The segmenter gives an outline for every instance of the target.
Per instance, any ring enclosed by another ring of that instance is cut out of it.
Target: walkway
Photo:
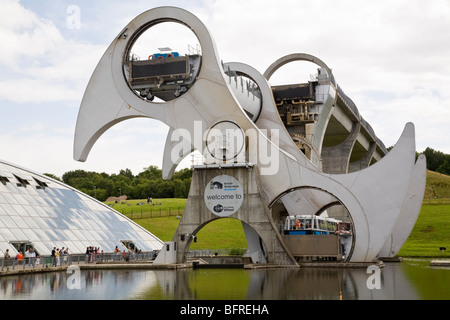
[[[187,264],[161,265],[153,265],[154,255],[153,253],[147,253],[131,255],[128,259],[122,259],[121,255],[109,254],[99,255],[92,261],[88,261],[88,257],[84,254],[69,256],[66,261],[61,261],[60,264],[54,264],[52,257],[42,257],[38,260],[34,260],[29,263],[23,262],[19,264],[15,259],[9,259],[8,261],[1,259],[0,262],[0,276],[46,272],[55,272],[66,271],[69,266],[76,266],[82,269],[116,269],[120,268],[133,269],[169,269],[191,267],[193,266]]]

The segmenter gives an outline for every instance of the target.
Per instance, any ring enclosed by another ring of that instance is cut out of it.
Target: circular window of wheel
[[[236,124],[230,121],[223,121],[217,123],[209,129],[206,139],[206,147],[210,154],[216,159],[224,162],[229,160],[238,159],[238,156],[241,155],[244,150],[245,140],[245,135],[242,129]]]
[[[273,220],[280,226],[281,233],[288,249],[297,261],[332,261],[345,262],[350,261],[353,254],[356,240],[355,225],[353,218],[344,204],[333,195],[326,191],[311,187],[293,188],[283,194],[279,199],[270,205]]]
[[[174,21],[154,21],[151,25],[147,25],[139,32],[130,41],[123,60],[123,67],[124,75],[131,90],[143,100],[151,102],[166,102],[177,98],[185,93],[193,85],[201,67],[201,48],[198,39],[191,29],[181,23]]]

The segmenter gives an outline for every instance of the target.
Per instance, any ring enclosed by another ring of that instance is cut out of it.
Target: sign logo
[[[210,189],[223,189],[223,184],[221,182],[212,180],[210,183]]]
[[[204,200],[207,207],[212,213],[221,217],[226,217],[235,213],[241,207],[244,198],[243,189],[241,183],[233,177],[228,175],[221,175],[212,179],[206,186],[204,194]]]

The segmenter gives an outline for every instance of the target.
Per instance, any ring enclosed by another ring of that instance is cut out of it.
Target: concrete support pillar
[[[256,167],[241,166],[222,168],[194,168],[190,190],[187,202],[180,223],[174,236],[173,241],[177,243],[177,263],[184,263],[191,243],[198,231],[207,224],[217,219],[223,218],[210,210],[206,204],[205,199],[205,192],[207,188],[211,188],[211,181],[220,176],[226,175],[232,177],[238,181],[242,187],[243,197],[242,203],[237,211],[225,217],[234,218],[246,224],[249,228],[253,229],[253,234],[259,235],[258,241],[262,241],[263,246],[258,246],[258,250],[264,249],[265,262],[273,264],[292,265],[296,264],[295,260],[292,255],[288,252],[274,223],[267,205],[260,192],[261,189],[258,177],[258,171]],[[249,249],[255,247],[253,243],[249,245]],[[220,206],[220,201],[216,204]],[[249,239],[255,239],[254,236]]]
[[[365,156],[359,160],[349,163],[348,172],[348,173],[358,171],[367,168],[370,164],[372,158],[376,148],[376,143],[371,141],[369,149]]]
[[[361,122],[358,121],[353,123],[351,131],[345,141],[338,145],[331,147],[322,147],[322,164],[323,172],[327,173],[338,174],[347,173],[349,168],[349,162],[353,147],[358,136],[361,126]]]

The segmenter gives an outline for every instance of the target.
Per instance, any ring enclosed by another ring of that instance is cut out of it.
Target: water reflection
[[[63,299],[67,300],[90,299],[122,300],[127,299],[174,300],[284,300],[311,299],[342,300],[389,300],[450,299],[450,292],[448,285],[450,278],[450,268],[433,269],[422,263],[411,262],[389,263],[379,272],[380,289],[369,289],[368,280],[372,274],[363,269],[311,269],[307,268],[297,269],[274,269],[254,270],[232,269],[132,270],[102,270],[80,271],[80,289],[71,289],[67,282],[71,273],[60,272],[0,277],[0,299]],[[433,296],[428,292],[439,292],[439,297]]]
[[[61,299],[65,300],[88,299],[104,299],[108,300],[123,299],[129,299],[135,292],[140,290],[142,285],[146,285],[149,283],[155,283],[156,279],[152,279],[152,273],[146,273],[140,274],[133,271],[119,270],[115,271],[101,270],[87,270],[81,271],[80,280],[80,289],[72,289],[68,282],[71,273],[59,272],[42,273],[0,277],[0,299],[32,299],[36,300],[45,299]]]

